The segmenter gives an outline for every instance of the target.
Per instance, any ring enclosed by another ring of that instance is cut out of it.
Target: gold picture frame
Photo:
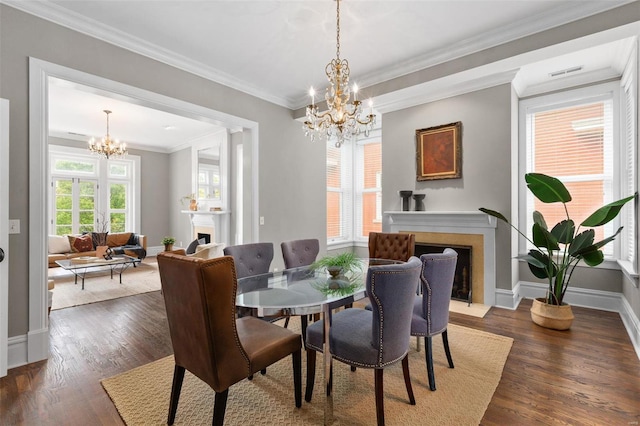
[[[423,181],[443,179],[461,178],[462,159],[461,148],[461,138],[462,122],[456,122],[428,128],[416,130],[416,137],[417,181]]]

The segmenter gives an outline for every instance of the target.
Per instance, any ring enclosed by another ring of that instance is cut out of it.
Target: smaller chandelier
[[[340,0],[337,0],[337,27],[336,58],[326,65],[325,72],[330,84],[325,94],[328,110],[320,113],[318,107],[315,103],[315,92],[312,87],[309,93],[312,98],[312,103],[306,107],[306,120],[303,127],[306,136],[310,136],[312,141],[318,138],[336,138],[335,146],[339,148],[345,141],[360,134],[363,129],[366,137],[375,124],[375,116],[371,109],[371,102],[369,103],[370,111],[366,118],[361,118],[362,108],[361,101],[357,101],[357,86],[353,84],[353,90],[349,86],[349,79],[350,71],[347,59],[340,59]],[[354,95],[352,102],[350,99],[352,90]]]
[[[89,150],[100,155],[104,155],[107,159],[114,157],[125,155],[127,151],[125,144],[111,138],[109,134],[109,115],[112,112],[108,110],[104,110],[107,116],[107,131],[106,136],[99,141],[93,138],[89,141]]]

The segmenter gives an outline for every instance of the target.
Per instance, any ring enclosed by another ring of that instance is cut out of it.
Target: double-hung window
[[[621,170],[621,151],[625,149],[624,140],[619,133],[623,119],[620,114],[619,83],[612,82],[524,100],[520,102],[520,125],[524,156],[521,160],[525,173],[535,172],[553,176],[561,180],[572,195],[572,201],[567,204],[568,213],[577,226],[598,208],[624,196],[626,176]],[[532,214],[534,210],[540,211],[550,226],[566,218],[567,214],[561,203],[545,204],[536,199],[526,188],[522,172],[520,187],[525,196],[521,197],[520,221],[528,232],[533,225]],[[621,222],[619,218],[604,226],[595,228],[595,240],[599,241],[613,234]],[[621,246],[618,238],[614,244],[607,245],[603,248],[606,259],[621,259]],[[529,249],[523,241],[519,251],[523,252]]]
[[[367,138],[361,137],[355,142],[349,142],[337,149],[332,142],[327,142],[327,245],[335,245],[343,243],[350,245],[358,241],[365,241],[368,237],[369,232],[381,230],[381,152],[380,131],[374,132]]]

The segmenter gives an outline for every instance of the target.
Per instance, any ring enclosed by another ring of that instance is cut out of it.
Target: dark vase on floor
[[[415,194],[414,193],[413,198],[415,201],[415,206],[414,210],[417,211],[424,211],[425,209],[424,202],[425,194]]]
[[[409,211],[410,209],[410,198],[413,192],[409,190],[402,190],[398,192],[402,199],[402,211]]]

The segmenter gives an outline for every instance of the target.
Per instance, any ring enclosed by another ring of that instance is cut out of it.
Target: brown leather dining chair
[[[415,235],[408,233],[386,233],[370,232],[368,245],[369,253],[369,257],[373,259],[387,259],[407,262],[410,257],[414,255],[415,247]]]
[[[185,369],[206,383],[215,391],[213,425],[223,425],[229,388],[234,384],[292,354],[295,402],[296,407],[301,407],[301,336],[289,330],[251,316],[236,318],[235,302],[237,287],[236,271],[233,258],[229,256],[210,259],[202,259],[166,252],[158,254],[157,258],[175,361],[174,371],[168,418],[168,424],[172,425],[175,420]],[[244,411],[252,407],[241,407]]]

